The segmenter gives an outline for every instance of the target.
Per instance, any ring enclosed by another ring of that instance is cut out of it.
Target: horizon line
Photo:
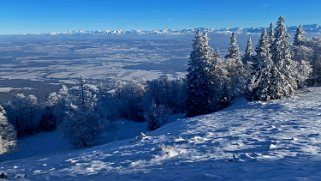
[[[199,29],[217,31],[224,31],[224,28],[227,32],[228,31],[232,29],[252,29],[250,28],[261,29],[268,28],[268,26],[264,27],[260,26],[256,27],[252,26],[253,27],[239,27],[234,27],[214,28],[203,27],[185,28],[170,28],[152,29],[148,29],[144,30],[140,29],[107,29],[109,28],[101,29],[83,29],[73,30],[61,31],[41,32],[30,32],[20,33],[4,34],[0,34],[0,36],[17,36],[36,35],[57,35],[61,34],[60,35],[64,34],[65,35],[75,33],[80,33],[101,32],[99,33],[106,32],[111,32],[116,31],[129,32],[136,31],[147,32],[158,31],[169,30],[176,31],[191,30],[195,30]],[[321,25],[320,25],[316,23],[311,23],[313,24],[292,25],[288,25],[285,27],[290,28],[301,26],[317,26],[317,28],[321,28]],[[275,25],[275,23],[272,24]]]

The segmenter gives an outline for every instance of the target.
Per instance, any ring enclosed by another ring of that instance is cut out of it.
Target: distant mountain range
[[[232,32],[245,33],[259,33],[263,31],[264,29],[265,28],[261,27],[253,28],[255,27],[247,28],[233,27],[235,28],[223,28],[221,29],[203,28],[183,29],[179,30],[173,29],[151,30],[93,30],[95,31],[89,30],[70,31],[64,32],[58,32],[44,33],[40,35],[179,35],[190,34],[194,33],[198,30],[206,31],[210,33],[228,33]],[[320,26],[316,24],[313,24],[309,25],[303,25],[304,30],[309,33],[321,33],[321,26]],[[288,26],[288,31],[292,33],[296,30],[297,26]]]

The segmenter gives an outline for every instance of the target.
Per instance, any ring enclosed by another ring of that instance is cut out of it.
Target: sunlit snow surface
[[[100,146],[62,154],[34,157],[21,160],[9,161],[1,163],[1,170],[7,171],[11,179],[17,174],[27,174],[27,178],[31,180],[157,180],[317,180],[321,178],[321,88],[309,88],[311,89],[298,92],[294,97],[266,103],[254,102],[248,102],[243,99],[239,99],[230,107],[220,112],[188,119],[183,119],[169,124],[156,131],[148,133],[146,138],[139,137],[107,144]]]

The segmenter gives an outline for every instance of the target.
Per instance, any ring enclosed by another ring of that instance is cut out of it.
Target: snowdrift
[[[301,91],[291,98],[264,103],[258,102],[248,102],[243,99],[239,99],[230,107],[222,111],[207,115],[186,119],[178,120],[144,136],[139,135],[134,138],[118,141],[95,147],[65,153],[34,157],[18,160],[8,161],[0,163],[0,169],[6,172],[10,180],[15,180],[15,176],[26,174],[26,179],[44,181],[42,180],[317,180],[321,178],[321,88],[312,88],[309,90]]]

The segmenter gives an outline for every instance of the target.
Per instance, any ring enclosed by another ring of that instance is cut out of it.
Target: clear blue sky
[[[271,22],[275,22],[280,15],[286,17],[287,25],[310,24],[314,23],[321,24],[321,0],[0,0],[0,34],[36,33],[43,32],[58,32],[70,30],[125,29],[125,30],[138,29],[144,30],[168,28],[174,28],[178,29],[200,27],[217,28],[242,26],[243,27],[266,26]]]

